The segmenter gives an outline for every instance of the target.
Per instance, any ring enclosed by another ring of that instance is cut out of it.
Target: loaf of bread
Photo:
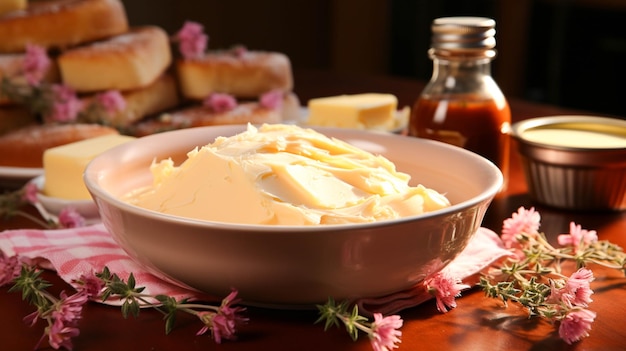
[[[162,114],[155,118],[151,118],[140,122],[133,126],[129,133],[135,136],[139,137],[161,132],[172,130],[204,126],[239,124],[248,124],[279,123],[296,119],[295,115],[300,113],[300,106],[298,97],[293,93],[289,93],[284,96],[283,102],[280,108],[270,108],[262,106],[258,101],[251,101],[239,103],[234,109],[222,112],[217,112],[209,107],[200,105],[196,105],[188,107]]]
[[[271,90],[291,91],[293,87],[293,79],[290,59],[282,53],[257,51],[233,51],[218,51],[210,52],[198,58],[181,58],[177,60],[176,66],[182,97],[193,100],[202,100],[212,93],[226,93],[241,98],[255,99],[262,94]]]
[[[23,106],[17,105],[7,105],[3,106],[0,106],[0,135],[4,134],[28,125],[35,124],[37,121],[36,116]],[[3,148],[0,152],[1,153],[5,152]]]
[[[93,92],[107,90],[129,90],[144,87],[152,83],[163,74],[172,61],[171,51],[168,36],[164,30],[156,26],[141,26],[133,29],[126,33],[101,41],[66,51],[58,57],[58,63],[63,83],[78,92]]]
[[[126,108],[102,121],[107,124],[123,130],[130,125],[144,118],[176,107],[180,103],[176,82],[174,78],[171,74],[165,73],[154,82],[146,87],[128,91],[122,93],[126,104]]]
[[[43,164],[43,152],[49,148],[65,144],[98,136],[119,133],[116,129],[109,127],[96,124],[45,124],[41,125],[33,125],[15,130],[0,136],[0,166],[36,168],[41,168]]]
[[[57,48],[62,49],[88,42],[105,38],[123,33],[128,30],[128,22],[124,6],[120,0],[44,0],[40,1],[30,1],[25,10],[13,11],[0,16],[0,53],[19,52],[24,52],[27,44],[33,44],[49,48]]]
[[[0,15],[10,12],[19,10],[23,10],[26,9],[27,5],[27,0],[3,0],[1,1],[0,2]]]

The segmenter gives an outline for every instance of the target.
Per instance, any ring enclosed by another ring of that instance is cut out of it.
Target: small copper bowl
[[[626,120],[602,117],[582,116],[552,116],[523,120],[512,125],[512,136],[517,142],[518,148],[529,189],[530,196],[539,203],[558,208],[576,210],[626,210]]]

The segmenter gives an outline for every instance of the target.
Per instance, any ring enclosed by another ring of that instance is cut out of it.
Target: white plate
[[[31,180],[38,188],[37,198],[41,203],[46,211],[55,216],[58,216],[63,209],[68,207],[72,207],[88,222],[92,222],[99,221],[99,214],[95,203],[92,199],[84,200],[69,200],[47,196],[42,192],[45,180],[45,176],[41,175]]]
[[[33,168],[11,167],[0,166],[0,189],[15,189],[19,188],[25,184],[31,179],[35,177],[39,176],[43,174],[43,168]]]

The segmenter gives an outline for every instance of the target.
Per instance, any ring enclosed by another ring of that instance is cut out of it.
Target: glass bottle
[[[475,17],[446,17],[435,19],[432,24],[432,40],[429,56],[433,62],[432,77],[413,106],[409,123],[409,135],[417,137],[436,140],[459,146],[479,154],[493,162],[503,172],[504,182],[502,190],[506,188],[508,180],[511,114],[507,100],[491,75],[491,62],[495,57],[495,21],[489,18]]]

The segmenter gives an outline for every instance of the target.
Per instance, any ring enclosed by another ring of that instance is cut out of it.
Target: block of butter
[[[397,99],[393,94],[370,93],[362,93],[364,94],[344,95],[316,98],[309,100],[308,104],[309,114],[307,124],[313,126],[323,126],[362,129],[390,130],[394,127],[397,107]]]
[[[0,0],[0,15],[10,12],[18,10],[22,10],[26,8],[27,6],[27,0]]]
[[[44,178],[45,178],[43,192],[47,196],[64,199],[77,200],[91,199],[91,197],[83,181],[83,175],[86,165],[95,157],[101,153],[111,148],[134,139],[134,137],[114,134],[92,138],[52,148],[45,151],[43,156]]]

